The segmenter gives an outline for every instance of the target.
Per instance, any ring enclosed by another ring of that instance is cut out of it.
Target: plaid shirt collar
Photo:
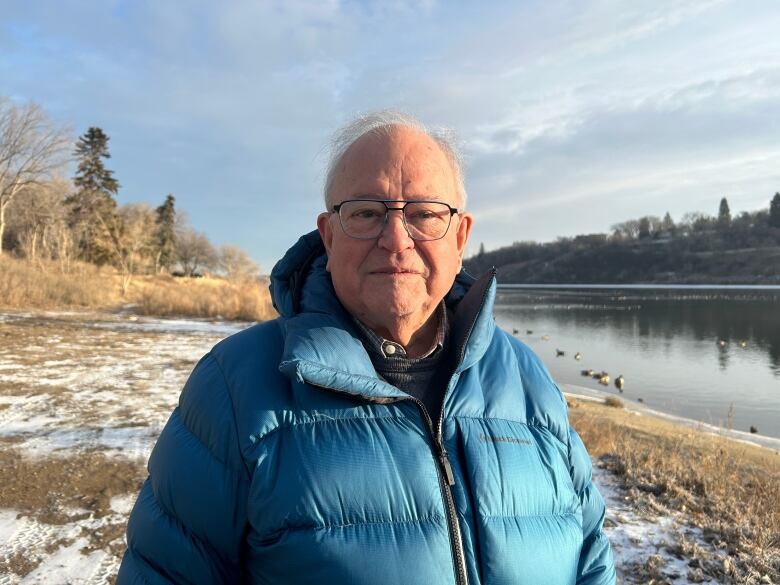
[[[393,341],[385,339],[378,335],[372,330],[364,325],[359,319],[352,317],[362,333],[364,338],[370,345],[375,350],[386,358],[407,358],[407,352],[403,346]],[[428,351],[417,359],[421,359],[429,357],[444,346],[446,335],[449,327],[446,308],[442,300],[436,310],[438,322],[436,335],[432,344]]]

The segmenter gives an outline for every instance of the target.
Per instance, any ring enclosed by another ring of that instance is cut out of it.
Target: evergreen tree
[[[769,224],[771,227],[780,228],[780,192],[777,192],[774,196],[770,203],[769,218]]]
[[[479,256],[484,256],[485,252],[485,249],[484,244],[482,241],[480,244],[478,255],[479,253]]]
[[[673,234],[675,230],[675,224],[669,212],[667,211],[662,221],[661,225],[661,229],[666,232],[672,233]]]
[[[166,198],[164,203],[155,209],[156,216],[155,220],[156,228],[155,234],[157,251],[155,261],[155,271],[157,272],[164,268],[169,271],[175,260],[176,246],[176,236],[175,223],[176,219],[175,200],[173,195],[169,194]]]
[[[110,198],[117,194],[120,185],[113,176],[113,172],[105,168],[101,159],[111,158],[107,147],[109,138],[99,127],[90,127],[86,133],[77,140],[75,155],[79,161],[77,173],[74,179],[74,185],[81,191],[100,193]]]
[[[718,218],[718,222],[719,226],[724,227],[729,226],[731,222],[731,218],[730,209],[726,198],[724,196],[720,202]]]
[[[639,219],[639,223],[638,230],[638,237],[641,239],[645,239],[650,237],[650,218],[646,216]]]
[[[110,158],[108,147],[109,138],[99,127],[90,127],[86,133],[78,139],[75,152],[78,163],[77,172],[73,182],[78,190],[65,201],[70,207],[70,215],[69,222],[76,235],[79,255],[85,260],[99,264],[107,262],[111,257],[110,235],[111,229],[117,227],[116,202],[114,198],[118,191],[119,185],[112,172],[104,167],[103,160]]]

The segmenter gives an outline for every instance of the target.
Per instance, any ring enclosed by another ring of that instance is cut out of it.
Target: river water
[[[599,285],[587,287],[499,287],[495,311],[498,324],[518,337],[540,356],[558,382],[597,389],[643,403],[653,409],[735,430],[749,431],[752,425],[762,435],[780,437],[780,287],[616,287]],[[609,372],[610,384],[604,387],[595,379],[581,375],[583,369]],[[618,374],[626,379],[623,394],[613,384]],[[573,358],[578,351],[582,356],[580,360]]]

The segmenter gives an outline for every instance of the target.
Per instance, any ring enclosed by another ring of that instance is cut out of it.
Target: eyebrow
[[[405,196],[401,199],[389,199],[386,195],[380,194],[364,194],[351,195],[349,198],[342,201],[353,200],[368,199],[380,201],[436,201],[445,202],[443,198],[436,194],[425,195],[421,194],[416,194]]]

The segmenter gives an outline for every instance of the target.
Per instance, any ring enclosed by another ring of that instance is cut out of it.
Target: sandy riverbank
[[[667,413],[650,408],[644,404],[619,396],[618,398],[623,404],[626,410],[636,415],[647,416],[672,423],[731,440],[769,449],[780,453],[780,438],[772,437],[756,433],[750,433],[734,429],[730,429]],[[616,398],[614,393],[602,391],[588,387],[571,384],[559,384],[565,395],[574,399],[602,403],[609,397]]]

